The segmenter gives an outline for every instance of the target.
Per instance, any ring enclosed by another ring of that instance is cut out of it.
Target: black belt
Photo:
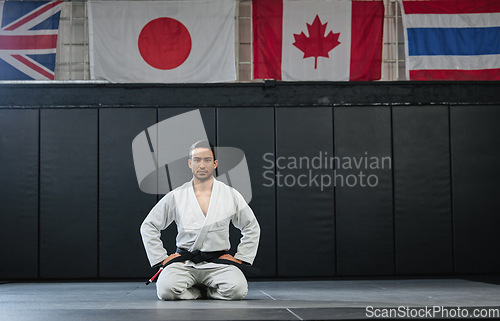
[[[155,281],[157,277],[164,268],[169,265],[176,262],[182,262],[188,260],[190,260],[195,263],[206,262],[210,262],[229,265],[233,265],[239,268],[246,276],[256,275],[260,272],[258,269],[248,264],[244,263],[240,264],[231,260],[223,259],[219,259],[219,257],[230,252],[226,251],[227,250],[208,252],[204,252],[197,250],[191,252],[182,248],[177,248],[176,252],[181,255],[170,260],[160,267],[159,271],[145,284],[148,284]]]

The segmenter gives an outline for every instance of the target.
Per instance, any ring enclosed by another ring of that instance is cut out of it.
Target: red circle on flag
[[[191,51],[191,38],[187,29],[182,23],[174,19],[165,17],[155,19],[146,24],[140,33],[138,40],[138,45],[141,56],[148,64],[155,68],[163,70],[168,70],[173,69],[181,65],[188,57]]]

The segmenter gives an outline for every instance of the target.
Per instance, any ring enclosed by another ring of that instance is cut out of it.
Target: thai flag
[[[0,80],[54,80],[56,50],[60,12],[63,1],[1,1],[0,6]]]
[[[402,0],[403,16],[403,23],[405,31],[406,49],[406,68],[408,80],[500,80],[500,0],[444,0],[422,1]]]

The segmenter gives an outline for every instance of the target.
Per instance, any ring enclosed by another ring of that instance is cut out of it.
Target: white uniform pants
[[[201,291],[192,285],[201,284],[207,286],[207,294],[208,298],[227,300],[240,300],[244,298],[248,291],[248,286],[246,278],[239,268],[235,266],[222,264],[218,267],[202,269],[198,269],[180,262],[176,262],[167,266],[160,274],[157,281],[157,292],[159,299],[164,300],[191,299],[197,299],[201,297]]]

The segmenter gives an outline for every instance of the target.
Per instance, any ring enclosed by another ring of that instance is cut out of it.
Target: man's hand
[[[224,259],[229,260],[235,262],[239,264],[242,264],[242,261],[235,258],[231,255],[229,254],[225,254],[221,256],[220,255],[219,259]]]
[[[178,253],[174,253],[170,255],[164,260],[163,260],[161,264],[163,265],[170,261],[171,260],[177,257],[182,256]]]

